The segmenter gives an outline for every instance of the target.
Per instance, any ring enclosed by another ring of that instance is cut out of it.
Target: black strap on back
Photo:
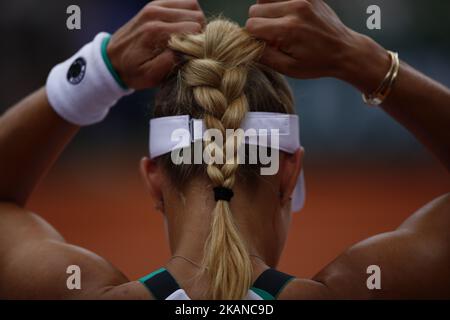
[[[273,269],[268,269],[262,273],[253,284],[253,287],[258,289],[263,290],[269,294],[276,299],[282,290],[289,282],[295,278],[295,277]]]
[[[142,282],[151,293],[152,293],[156,300],[164,300],[181,287],[178,284],[171,274],[166,270],[165,270]]]

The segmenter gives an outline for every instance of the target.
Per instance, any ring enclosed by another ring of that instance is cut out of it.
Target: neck
[[[193,185],[182,194],[174,193],[165,196],[165,202],[172,205],[166,207],[166,215],[170,246],[172,256],[181,256],[190,260],[200,266],[202,262],[204,247],[210,232],[211,226],[212,212],[216,204],[211,190],[205,188],[205,184]],[[252,257],[252,261],[260,267],[263,260],[266,265],[272,267],[277,265],[281,250],[280,246],[279,225],[280,221],[276,217],[277,208],[274,207],[278,201],[267,201],[267,195],[259,195],[262,199],[258,199],[258,194],[250,195],[235,187],[235,194],[230,204],[236,225],[249,253]],[[183,264],[189,264],[195,269],[195,265],[184,260]],[[264,204],[259,206],[255,204]]]

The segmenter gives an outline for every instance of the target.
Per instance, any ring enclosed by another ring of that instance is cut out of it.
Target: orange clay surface
[[[372,235],[394,229],[410,214],[435,197],[450,191],[449,174],[436,164],[404,168],[379,168],[375,165],[348,168],[311,167],[306,169],[307,199],[305,209],[294,217],[288,241],[278,269],[301,277],[311,277],[349,246]],[[101,161],[83,165],[69,163],[58,165],[40,185],[32,197],[28,207],[42,216],[60,231],[67,241],[93,251],[107,259],[133,280],[162,266],[170,256],[164,230],[162,217],[156,212],[147,196],[138,172],[137,159],[119,160],[100,169],[95,166]]]

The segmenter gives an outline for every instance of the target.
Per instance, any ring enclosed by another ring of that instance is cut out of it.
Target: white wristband
[[[106,53],[106,47],[109,41],[110,35],[106,33],[99,33],[92,42],[86,45],[71,58],[59,64],[52,69],[47,79],[46,88],[48,99],[50,104],[57,114],[69,122],[81,126],[90,125],[102,121],[108,113],[110,108],[115,105],[120,98],[133,92],[123,84],[114,69]]]

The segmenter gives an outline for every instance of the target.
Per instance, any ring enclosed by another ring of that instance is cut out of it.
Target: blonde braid
[[[210,22],[206,27],[204,33],[197,35],[178,35],[171,38],[169,45],[173,50],[180,52],[187,56],[188,60],[180,72],[181,80],[184,84],[192,89],[196,103],[205,110],[204,120],[208,129],[218,129],[226,141],[220,150],[215,141],[205,141],[205,147],[211,147],[223,155],[227,149],[228,144],[233,144],[233,155],[226,155],[226,159],[233,159],[222,164],[210,163],[207,167],[207,173],[212,182],[214,187],[222,187],[232,189],[235,182],[235,174],[238,169],[237,152],[240,142],[236,145],[234,136],[227,137],[225,129],[238,129],[248,110],[248,105],[244,90],[247,80],[247,75],[250,65],[259,58],[263,48],[262,44],[252,38],[236,24],[222,19]],[[205,248],[203,264],[205,273],[210,277],[210,290],[207,298],[220,299],[242,299],[247,295],[252,279],[252,267],[247,248],[240,236],[231,211],[229,201],[218,200],[214,209],[211,230]]]

